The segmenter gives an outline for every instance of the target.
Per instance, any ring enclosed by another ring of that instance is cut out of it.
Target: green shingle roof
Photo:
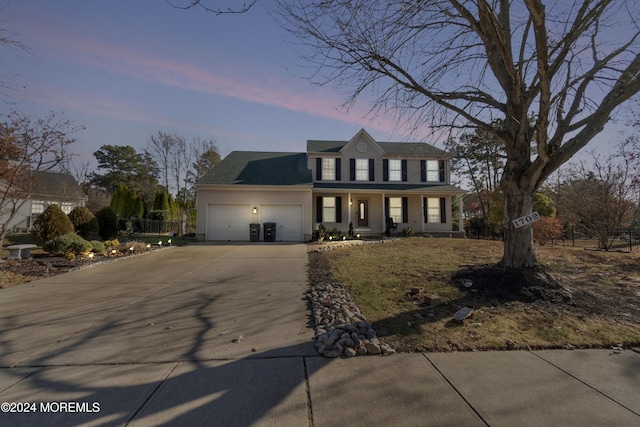
[[[198,181],[198,185],[214,184],[269,185],[300,185],[312,183],[311,171],[307,167],[307,153],[275,152],[263,152],[233,151],[224,160]]]
[[[86,198],[85,194],[73,176],[63,173],[43,171],[32,171],[33,177],[35,178],[31,192],[32,197],[36,196],[52,198],[75,200],[79,199],[81,200]]]
[[[408,142],[376,142],[388,155],[413,155],[428,156],[447,157],[448,153],[429,144],[417,142],[412,143]],[[349,141],[331,141],[307,140],[307,153],[338,153]]]

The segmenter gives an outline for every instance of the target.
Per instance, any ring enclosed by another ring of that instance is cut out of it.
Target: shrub
[[[533,224],[533,238],[538,241],[540,245],[544,245],[553,239],[557,239],[562,238],[565,232],[563,223],[558,218],[545,216],[541,216],[540,220]]]
[[[415,231],[411,228],[404,228],[403,231],[403,236],[408,237],[415,236]]]
[[[95,240],[90,241],[90,242],[92,246],[91,252],[96,253],[101,253],[105,252],[106,248],[104,244],[102,242]]]
[[[120,245],[120,243],[118,239],[115,239],[111,240],[106,240],[103,242],[106,250],[117,249]]]
[[[74,232],[74,227],[69,218],[56,204],[52,205],[49,205],[45,210],[34,222],[31,234],[35,240],[39,242],[46,242],[57,237]]]
[[[70,252],[69,252],[64,255],[65,259],[69,261],[73,261],[75,258],[76,257],[74,253]]]
[[[137,254],[141,253],[146,252],[147,248],[146,244],[142,242],[134,241],[130,241],[124,243],[120,245],[120,250],[122,253],[133,254]]]
[[[74,226],[77,233],[84,238],[85,238],[97,235],[99,230],[98,223],[95,216],[93,214],[89,209],[83,206],[78,206],[69,213],[69,218]]]
[[[75,254],[89,252],[92,248],[92,244],[81,237],[73,233],[72,233],[57,237],[48,241],[43,244],[43,249],[45,252],[58,254],[71,252]]]
[[[99,229],[99,234],[102,239],[106,240],[117,235],[118,229],[118,221],[117,214],[109,207],[105,207],[96,213],[95,217],[98,223]]]

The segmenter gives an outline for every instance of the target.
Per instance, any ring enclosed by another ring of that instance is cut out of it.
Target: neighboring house
[[[74,178],[70,175],[62,173],[39,171],[33,171],[34,181],[32,190],[29,198],[21,207],[8,225],[8,229],[13,232],[29,231],[38,215],[42,213],[49,205],[56,204],[67,214],[75,207],[85,205],[87,198]]]
[[[363,235],[380,235],[384,233],[387,221],[397,224],[397,232],[410,227],[417,233],[425,233],[463,236],[462,232],[452,232],[452,198],[461,196],[465,191],[450,184],[449,154],[425,143],[376,142],[363,128],[349,141],[307,141],[307,153],[283,153],[234,151],[197,183],[197,217],[196,232],[201,240],[250,241],[250,223],[276,223],[276,240],[289,241],[309,241],[319,222],[329,229],[337,227],[346,235],[351,222],[355,233]]]

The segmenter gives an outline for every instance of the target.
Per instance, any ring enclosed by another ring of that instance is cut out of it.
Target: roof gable
[[[225,185],[299,185],[312,183],[311,172],[307,167],[307,158],[306,153],[261,152],[233,151],[199,181],[198,185],[212,184]]]
[[[356,151],[360,142],[367,143],[367,148],[372,147],[379,153],[383,155],[398,155],[416,157],[435,157],[441,159],[447,159],[451,157],[449,153],[430,144],[422,142],[376,142],[363,128],[349,141],[333,141],[311,140],[307,140],[307,153],[331,153],[338,154],[346,152],[352,148]]]
[[[361,153],[363,153],[367,151],[371,148],[376,151],[380,154],[384,154],[385,152],[380,146],[373,138],[373,137],[362,128],[353,138],[340,149],[340,152],[344,153],[350,150],[354,149]]]

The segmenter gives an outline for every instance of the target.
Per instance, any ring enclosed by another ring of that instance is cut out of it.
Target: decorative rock
[[[349,348],[345,348],[344,353],[347,357],[353,357],[357,355],[357,351],[355,349],[351,348],[347,347]]]
[[[334,347],[326,349],[322,354],[326,357],[333,358],[339,357],[342,353],[343,349],[341,348]]]
[[[366,344],[365,342],[365,346],[368,354],[380,354],[381,352],[380,346],[377,344],[371,342],[367,342]]]
[[[348,357],[367,354],[391,354],[395,353],[388,345],[382,351],[380,342],[372,325],[360,311],[343,285],[335,282],[326,282],[324,283],[312,283],[312,288],[306,293],[310,303],[309,313],[315,324],[316,348],[319,354],[329,357],[338,357],[343,354]]]

